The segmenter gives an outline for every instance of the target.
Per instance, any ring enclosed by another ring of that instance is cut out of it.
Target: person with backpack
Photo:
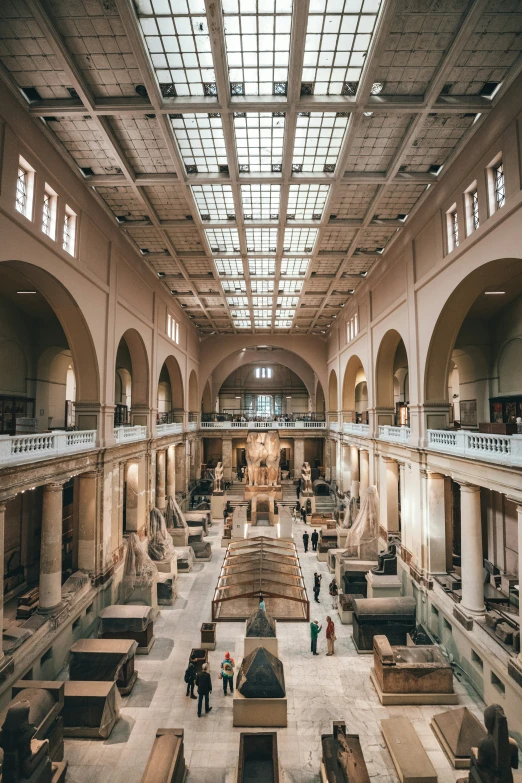
[[[196,681],[196,672],[195,665],[192,659],[190,659],[189,663],[184,676],[184,680],[187,685],[186,694],[187,698],[189,695],[193,699],[197,698],[194,693],[194,689]]]
[[[223,690],[225,697],[227,694],[227,685],[231,693],[233,693],[234,687],[233,682],[235,662],[230,656],[230,652],[226,652],[223,660],[221,664],[221,676],[223,684]]]

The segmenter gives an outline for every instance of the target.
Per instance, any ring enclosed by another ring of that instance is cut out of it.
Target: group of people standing
[[[314,529],[310,537],[306,529],[302,537],[303,541],[304,551],[306,554],[308,551],[309,541],[312,545],[312,551],[317,551],[317,547],[319,539],[318,531]]]
[[[186,692],[186,696],[198,700],[197,711],[198,717],[201,717],[203,702],[205,703],[205,713],[208,714],[212,709],[209,703],[210,695],[212,692],[212,682],[208,664],[203,664],[200,672],[196,672],[195,662],[191,659],[185,672],[185,681],[187,685]],[[234,685],[235,661],[227,651],[224,658],[221,663],[221,667],[219,676],[222,681],[224,695],[226,696],[228,691],[233,694]],[[193,694],[196,687],[198,695]]]

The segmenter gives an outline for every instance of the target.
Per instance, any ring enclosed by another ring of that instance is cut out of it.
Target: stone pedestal
[[[278,657],[278,639],[275,637],[250,637],[244,636],[244,657],[245,657],[254,651],[257,647],[262,647],[266,649],[276,657]]]
[[[367,594],[367,598],[377,598],[400,597],[402,586],[400,579],[397,575],[376,575],[369,571],[366,575],[366,580],[368,585]]]
[[[287,726],[287,700],[286,696],[281,698],[245,698],[239,691],[235,690],[233,694],[233,727],[280,727],[282,728]]]
[[[226,506],[226,499],[224,493],[214,493],[211,497],[211,519],[222,519],[225,506]]]
[[[347,528],[343,528],[336,525],[337,539],[339,549],[343,549],[346,548],[346,540],[349,532]]]
[[[168,532],[171,536],[174,547],[184,547],[188,546],[189,527],[184,528],[168,528]]]
[[[254,496],[259,494],[268,495],[276,500],[283,500],[282,485],[272,486],[256,486],[246,485],[244,497],[245,500],[251,500]]]
[[[143,587],[135,587],[125,603],[130,604],[144,604],[151,607],[155,610],[155,615],[158,611],[157,590],[157,578],[155,578],[152,583],[153,584]]]
[[[171,575],[177,575],[177,559],[175,555],[173,555],[168,559],[160,561],[154,561],[154,565],[155,564],[159,573],[163,573]]]
[[[290,513],[286,507],[280,507],[280,512],[278,516],[278,520],[279,538],[291,540],[293,539],[293,521],[292,517]]]

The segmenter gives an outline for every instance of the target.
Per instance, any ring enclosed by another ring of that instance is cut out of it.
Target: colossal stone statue
[[[256,486],[262,484],[272,486],[277,486],[279,477],[279,464],[280,456],[279,435],[277,431],[250,431],[247,436],[246,453],[248,472],[248,486]],[[263,462],[265,463],[262,470],[261,466]]]

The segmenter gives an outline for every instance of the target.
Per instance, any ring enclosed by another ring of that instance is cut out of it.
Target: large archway
[[[208,414],[213,412],[214,408],[210,383],[208,380],[203,391],[201,409],[202,413]]]
[[[485,264],[465,277],[447,299],[434,328],[428,349],[425,371],[424,401],[430,411],[426,418],[427,427],[438,428],[446,426],[453,420],[462,426],[473,429],[481,422],[514,423],[522,413],[522,340],[520,336],[520,311],[522,307],[522,261],[518,259],[499,259]]]
[[[139,424],[143,426],[147,424],[150,407],[149,391],[150,387],[149,374],[149,362],[145,345],[141,336],[134,328],[126,330],[121,337],[117,349],[115,368],[115,425]]]
[[[367,424],[368,396],[368,391],[366,374],[362,363],[360,359],[357,355],[352,355],[348,361],[344,374],[342,394],[342,403],[343,417],[345,421],[360,421]]]
[[[375,371],[377,424],[407,425],[409,421],[409,392],[408,359],[405,344],[400,334],[394,329],[390,329],[383,336],[378,351]]]
[[[338,383],[336,371],[332,369],[329,376],[328,391],[328,411],[330,416],[332,420],[336,418],[338,409]]]
[[[179,363],[173,355],[169,355],[164,361],[159,375],[157,391],[157,422],[161,424],[168,423],[182,422],[184,413],[184,393],[183,380]]]
[[[192,370],[189,377],[188,392],[188,408],[189,412],[193,414],[197,414],[199,407],[199,400],[198,381],[197,376],[195,370]]]

